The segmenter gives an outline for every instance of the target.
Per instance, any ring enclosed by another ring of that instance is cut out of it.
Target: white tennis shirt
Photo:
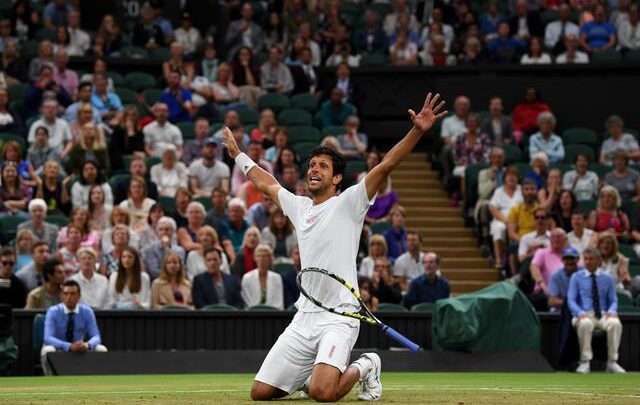
[[[339,195],[331,198],[321,204],[313,205],[311,198],[294,195],[284,188],[279,189],[278,196],[283,212],[291,221],[295,229],[300,252],[302,269],[315,267],[327,270],[343,278],[355,288],[358,288],[356,262],[356,258],[365,215],[375,198],[368,200],[364,179],[357,184],[347,189]],[[345,288],[336,289],[337,283],[320,283],[307,291],[330,308],[346,303],[353,303],[354,299],[350,292]],[[317,312],[323,310],[301,295],[295,305],[300,312]]]

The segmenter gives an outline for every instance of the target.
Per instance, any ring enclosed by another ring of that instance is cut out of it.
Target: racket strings
[[[347,287],[334,278],[322,272],[310,271],[305,271],[300,274],[300,289],[305,291],[307,296],[318,303],[326,309],[334,310],[337,312],[358,312],[362,309],[360,303]]]

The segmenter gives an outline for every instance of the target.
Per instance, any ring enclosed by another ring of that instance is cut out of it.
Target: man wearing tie
[[[580,29],[577,25],[570,21],[571,13],[570,7],[566,4],[562,4],[559,8],[558,20],[551,22],[546,26],[545,31],[544,43],[547,48],[553,51],[555,55],[562,53],[565,49],[564,42],[567,36],[572,35],[579,37],[580,33]]]
[[[305,93],[316,94],[318,87],[318,75],[311,63],[312,59],[312,53],[310,47],[306,47],[301,50],[299,64],[289,66],[294,82],[294,89],[292,94],[298,94]]]
[[[41,363],[45,375],[53,375],[52,370],[47,360],[47,354],[51,352],[60,351],[81,353],[89,351],[106,352],[107,348],[101,344],[101,338],[96,322],[95,316],[91,307],[79,303],[81,293],[80,286],[76,281],[68,280],[63,284],[62,297],[62,303],[49,308],[45,316],[44,344],[41,350]]]
[[[580,348],[580,361],[576,373],[586,374],[590,372],[590,361],[593,356],[591,345],[591,341],[594,329],[604,330],[607,335],[608,359],[606,371],[613,373],[625,373],[624,369],[617,363],[622,330],[622,325],[617,315],[617,300],[616,289],[612,277],[605,271],[599,268],[601,263],[600,253],[596,248],[588,247],[583,252],[583,259],[585,268],[576,272],[571,276],[568,293],[568,305],[573,317],[572,324],[576,329]]]

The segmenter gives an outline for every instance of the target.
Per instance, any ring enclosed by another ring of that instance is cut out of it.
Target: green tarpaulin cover
[[[12,363],[16,361],[18,358],[19,351],[12,338],[10,336],[4,339],[0,339],[0,371],[5,371],[9,369]]]
[[[514,284],[507,282],[501,282],[474,293],[437,301],[433,317],[433,344],[434,350],[448,350],[468,352],[496,351],[539,350],[540,344],[540,322],[534,309],[526,297]]]

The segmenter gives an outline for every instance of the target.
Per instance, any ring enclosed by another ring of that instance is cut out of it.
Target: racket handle
[[[386,334],[391,338],[405,347],[409,349],[413,352],[417,352],[421,347],[392,328],[386,325],[383,329]]]

